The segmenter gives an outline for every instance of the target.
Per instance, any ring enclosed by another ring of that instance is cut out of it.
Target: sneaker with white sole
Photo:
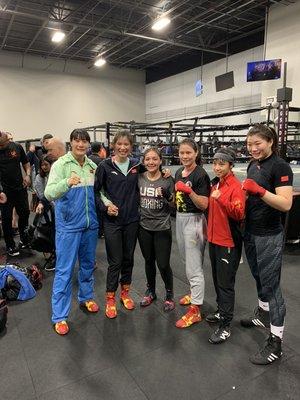
[[[231,335],[230,327],[228,326],[225,327],[221,325],[210,337],[209,340],[210,343],[215,344],[219,344],[225,342]]]
[[[270,319],[269,312],[264,310],[258,306],[254,309],[254,315],[248,318],[241,319],[240,323],[243,327],[247,328],[258,327],[265,328],[269,328],[270,324]]]
[[[257,353],[250,357],[250,362],[257,365],[267,365],[272,363],[282,357],[282,339],[275,335],[271,333],[270,334],[266,341],[262,347]]]

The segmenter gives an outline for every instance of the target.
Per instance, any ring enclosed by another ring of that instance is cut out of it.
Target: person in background
[[[97,142],[93,142],[92,144],[91,142],[91,154],[88,156],[98,167],[99,163],[105,158],[101,158],[99,152],[100,154],[101,147],[101,143]]]
[[[94,177],[96,166],[85,154],[90,142],[90,138],[87,130],[75,129],[70,136],[71,151],[57,160],[52,166],[45,191],[45,197],[50,201],[55,201],[56,256],[56,263],[52,297],[52,321],[54,325],[55,332],[60,335],[65,335],[70,331],[67,321],[71,306],[72,292],[72,277],[76,261],[79,260],[78,283],[78,299],[80,306],[91,313],[98,312],[99,308],[94,299],[94,281],[93,274],[97,241],[98,224],[95,206],[94,189]]]
[[[213,158],[213,170],[216,176],[212,181],[211,191],[209,201],[208,227],[209,254],[211,263],[213,280],[217,297],[216,301],[218,306],[217,310],[206,317],[206,321],[210,323],[218,323],[219,327],[212,334],[209,339],[209,343],[218,344],[227,340],[231,336],[230,324],[233,318],[235,295],[234,289],[236,273],[240,262],[243,242],[242,237],[241,224],[245,215],[245,194],[241,187],[241,183],[234,175],[232,171],[235,159],[235,151],[228,147],[226,148],[220,148],[215,154]]]
[[[48,139],[46,144],[45,142],[45,150],[47,155],[55,161],[62,156],[66,154],[66,148],[65,144],[61,139],[54,137]]]
[[[270,333],[267,340],[257,353],[250,357],[250,361],[254,364],[266,365],[272,363],[280,358],[282,354],[282,341],[286,309],[280,286],[280,282],[284,241],[284,235],[281,216],[283,212],[289,211],[292,205],[293,197],[293,174],[290,166],[277,155],[278,137],[274,129],[261,124],[255,124],[249,131],[247,135],[247,148],[252,157],[247,172],[247,177],[242,186],[249,196],[246,202],[246,216],[244,242],[246,256],[253,276],[256,282],[258,297],[258,306],[254,311],[254,315],[241,320],[241,325],[246,328],[259,327],[270,328]]]
[[[53,138],[53,135],[49,134],[46,134],[42,137],[41,142],[41,147],[36,148],[36,154],[39,159],[41,159],[43,155],[47,154],[47,146],[49,142],[49,140]]]
[[[13,134],[9,132],[6,132],[7,137],[9,142],[13,142]]]
[[[65,144],[61,139],[53,137],[49,139],[46,146],[47,156],[52,162],[52,163],[59,159],[61,157],[66,154],[66,149]],[[41,214],[45,209],[45,211],[49,210],[50,206],[50,202],[44,197],[40,198],[36,209],[36,213]]]
[[[103,143],[102,143],[99,151],[99,155],[101,159],[103,159],[107,158],[107,152]]]
[[[14,206],[19,218],[18,226],[19,226],[20,239],[19,248],[24,248],[28,246],[28,238],[26,232],[28,227],[29,209],[27,191],[27,187],[31,186],[31,171],[29,162],[22,146],[17,143],[9,141],[6,133],[0,131],[0,173],[3,190],[7,198],[7,202],[1,206],[2,222],[2,227],[8,255],[13,256],[19,255],[19,250],[16,246],[14,241],[12,227],[12,216]],[[22,175],[22,169],[24,170],[25,176]]]
[[[3,188],[1,182],[1,176],[0,179],[0,204],[3,204],[7,202],[7,197],[3,190]]]
[[[175,306],[173,295],[173,274],[170,265],[170,258],[172,242],[172,235],[169,202],[173,201],[174,193],[174,182],[172,177],[167,178],[163,178],[160,169],[162,162],[161,154],[157,148],[151,148],[146,150],[143,156],[143,161],[147,171],[139,175],[139,179],[138,183],[140,191],[140,224],[138,238],[140,246],[145,262],[145,269],[147,281],[147,289],[145,295],[139,305],[145,307],[149,305],[157,298],[156,293],[156,262],[165,286],[166,294],[163,308],[165,312],[173,310]]]
[[[37,195],[39,201],[43,199],[44,195],[45,187],[46,187],[48,178],[52,163],[53,163],[53,159],[46,155],[44,155],[41,159],[39,163],[39,172],[36,177],[34,182],[33,187]]]
[[[102,160],[103,162],[103,158],[100,157],[101,143],[97,142],[93,142],[92,144],[91,142],[91,155],[87,156],[98,166],[99,165]],[[99,207],[96,208],[99,226],[98,233],[98,238],[102,238],[104,236],[103,223],[103,214],[100,209]]]
[[[27,157],[31,167],[32,175],[32,181],[34,182],[36,176],[39,172],[39,159],[36,154],[36,148],[35,144],[31,143],[29,147],[29,149],[27,153]]]
[[[189,305],[187,313],[175,323],[177,328],[186,328],[195,323],[201,321],[201,312],[200,308],[203,303],[204,293],[204,284],[203,263],[204,253],[207,236],[207,224],[205,214],[208,204],[208,200],[210,189],[210,181],[208,176],[204,169],[197,164],[199,152],[196,142],[192,139],[184,139],[179,145],[179,155],[180,161],[183,166],[176,171],[175,179],[176,201],[177,212],[176,217],[176,235],[179,252],[185,265],[187,277],[189,281],[191,290],[191,295],[184,296],[180,301],[180,305]]]

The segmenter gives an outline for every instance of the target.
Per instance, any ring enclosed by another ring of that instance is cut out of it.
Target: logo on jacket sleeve
[[[289,177],[287,175],[285,176],[281,176],[280,181],[283,182],[288,182],[289,181]]]
[[[15,150],[11,150],[13,151],[10,151],[9,156],[11,158],[16,158],[17,156],[17,152]]]

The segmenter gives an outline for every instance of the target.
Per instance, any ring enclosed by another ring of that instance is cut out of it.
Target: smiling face
[[[272,148],[273,142],[272,140],[268,141],[264,138],[262,137],[258,134],[254,134],[247,137],[247,147],[248,151],[254,159],[258,160],[262,160],[268,157],[272,154]]]
[[[115,143],[113,149],[114,147],[114,151],[115,155],[117,161],[121,161],[126,160],[126,159],[130,154],[132,150],[132,146],[129,140],[126,136],[122,136],[118,138],[118,139]]]
[[[179,148],[179,156],[181,164],[185,167],[188,168],[193,166],[196,165],[196,160],[198,153],[198,152],[193,149],[193,147],[188,144],[181,144]]]
[[[84,158],[85,155],[90,143],[89,142],[89,141],[85,139],[75,138],[70,142],[71,146],[71,150],[75,158]]]
[[[149,171],[151,173],[156,173],[159,169],[159,168],[162,163],[160,156],[158,155],[156,151],[152,150],[149,150],[145,155],[144,160],[144,164],[148,172]]]
[[[218,178],[222,179],[228,175],[231,171],[233,166],[232,165],[232,164],[227,161],[219,160],[217,159],[213,161],[213,170],[215,174]]]

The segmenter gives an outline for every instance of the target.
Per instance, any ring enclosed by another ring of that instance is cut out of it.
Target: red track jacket
[[[234,242],[232,237],[228,217],[236,221],[240,221],[244,219],[245,213],[245,193],[241,188],[241,182],[235,177],[233,173],[229,173],[223,180],[219,182],[219,186],[218,188],[221,192],[220,198],[215,199],[210,196],[209,199],[208,226],[208,241],[215,244],[226,247],[234,247]],[[211,193],[217,188],[217,184],[211,187]]]

